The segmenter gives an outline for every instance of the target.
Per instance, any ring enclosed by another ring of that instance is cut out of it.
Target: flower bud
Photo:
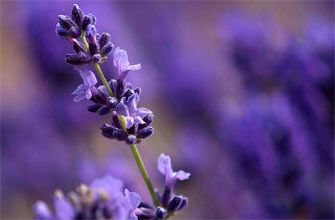
[[[158,207],[155,214],[155,218],[154,218],[155,220],[158,219],[156,220],[163,219],[164,219],[167,213],[166,209],[162,208],[163,207]]]
[[[167,207],[168,212],[174,212],[178,211],[184,207],[186,206],[187,202],[187,198],[186,198],[182,196],[174,196],[172,200],[169,203]]]
[[[114,111],[112,113],[112,117],[114,125],[118,128],[122,128],[122,125],[119,118],[117,113]]]
[[[78,26],[79,28],[82,22],[83,18],[83,16],[84,16],[82,11],[77,4],[75,4],[73,5],[72,14],[72,18]]]
[[[144,128],[139,131],[137,136],[139,137],[137,138],[143,139],[147,137],[148,137],[153,134],[154,130],[152,127],[146,127]]]
[[[118,103],[118,100],[116,98],[112,97],[108,97],[107,103],[108,107],[109,107],[114,109]]]
[[[111,36],[107,33],[105,32],[101,34],[99,40],[99,46],[102,48],[103,47],[110,42],[111,38]]]
[[[97,112],[100,107],[101,109],[102,105],[100,104],[94,104],[89,106],[88,105],[87,110],[90,112]]]
[[[65,61],[70,64],[77,65],[82,65],[90,63],[90,57],[83,53],[79,53],[81,54],[66,54],[65,57]]]
[[[68,16],[63,15],[59,15],[58,17],[59,21],[59,23],[63,28],[67,30],[71,28],[73,25],[74,27],[74,23],[72,22],[70,17]]]
[[[86,51],[85,50],[84,48],[78,41],[74,40],[73,41],[73,49],[78,53]]]
[[[92,58],[92,62],[95,63],[99,63],[103,60],[102,59],[100,54],[94,54]]]
[[[101,127],[102,133],[102,135],[106,137],[111,139],[124,140],[127,138],[127,134],[126,132],[122,130],[111,126],[107,124],[105,124]]]
[[[113,43],[109,43],[105,45],[104,45],[101,50],[101,54],[104,56],[106,56],[112,51],[114,47]]]
[[[97,110],[97,113],[100,115],[105,115],[109,113],[110,109],[108,106],[104,105],[102,107]]]
[[[130,144],[135,144],[137,140],[136,136],[132,135],[128,135],[128,136],[125,141],[126,141],[127,144],[132,145]]]
[[[67,30],[62,27],[59,23],[57,23],[55,32],[56,32],[57,35],[63,37],[68,37],[69,35]]]
[[[73,38],[77,38],[81,36],[81,32],[77,27],[73,26],[68,30],[69,37]]]

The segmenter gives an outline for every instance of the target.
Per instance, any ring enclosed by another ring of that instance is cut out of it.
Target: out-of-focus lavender
[[[191,202],[182,217],[191,218],[334,218],[334,192],[334,41],[333,2],[307,3],[303,6],[290,2],[278,4],[273,3],[193,2],[142,2],[110,3],[106,1],[98,4],[86,2],[79,3],[83,9],[98,16],[98,29],[112,33],[112,40],[126,49],[136,64],[140,61],[145,68],[145,74],[138,73],[128,76],[146,89],[143,102],[151,104],[158,120],[154,123],[157,131],[151,144],[145,140],[140,148],[153,162],[160,151],[171,152],[177,167],[191,167],[192,180],[177,187],[184,187]],[[51,195],[54,188],[61,187],[68,192],[81,182],[89,183],[98,177],[109,174],[123,179],[127,187],[149,198],[145,188],[130,184],[140,177],[126,149],[114,145],[123,145],[116,142],[111,143],[96,133],[98,117],[85,111],[86,103],[74,105],[69,93],[73,91],[77,77],[62,58],[68,42],[61,43],[54,33],[54,22],[59,13],[66,13],[73,2],[2,2],[1,35],[2,52],[1,155],[1,212],[4,218],[26,218],[32,216],[31,205],[37,199],[50,200],[44,195]],[[112,74],[112,63],[101,65],[107,74]],[[149,171],[155,169],[156,164],[148,164]],[[267,11],[266,15],[256,15],[261,11]],[[157,183],[161,176],[152,176]],[[287,9],[296,9],[300,14]]]

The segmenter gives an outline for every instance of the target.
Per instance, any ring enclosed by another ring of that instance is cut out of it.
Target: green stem
[[[141,173],[146,184],[151,195],[155,206],[158,207],[160,204],[158,197],[151,182],[147,172],[140,155],[138,150],[136,144],[132,144],[131,146],[130,144],[131,149],[136,161]]]
[[[110,96],[114,96],[114,95],[104,75],[99,64],[95,63],[97,64],[94,64],[94,66],[103,84],[107,90]],[[89,49],[89,45],[85,37],[85,33],[84,32],[81,36],[81,39],[87,50]]]

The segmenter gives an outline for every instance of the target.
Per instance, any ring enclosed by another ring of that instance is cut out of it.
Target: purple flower
[[[48,207],[44,202],[40,201],[36,202],[36,203],[33,208],[35,213],[36,213],[36,215],[34,219],[38,220],[51,219],[52,214],[51,213]]]
[[[91,90],[95,85],[97,82],[97,80],[94,74],[90,71],[86,69],[76,67],[78,68],[75,68],[79,73],[84,82],[84,83],[78,86],[76,90],[71,94],[76,95],[73,100],[76,102],[78,102],[86,98],[87,99],[89,100],[92,96],[92,94]]]
[[[124,196],[121,201],[121,210],[122,208],[124,215],[125,213],[125,219],[133,220],[137,220],[138,218],[137,216],[141,214],[142,214],[142,210],[138,208],[141,202],[141,198],[140,195],[134,192],[130,192],[126,189],[125,188],[124,195]]]
[[[176,172],[174,172],[172,168],[171,161],[170,157],[163,153],[159,156],[158,161],[158,170],[159,170],[161,174],[165,175],[165,182],[166,186],[170,189],[172,189],[177,180],[184,181],[182,180],[187,180],[190,176],[191,174],[186,172],[182,170],[180,170]]]
[[[106,194],[109,198],[109,199],[118,197],[121,193],[122,191],[123,183],[122,181],[111,176],[105,176],[105,177],[98,179],[94,180],[90,185],[90,187],[93,191],[93,196],[94,198],[98,198],[102,193]]]
[[[70,202],[64,197],[62,192],[60,191],[56,191],[54,199],[55,216],[53,216],[48,207],[44,202],[40,201],[39,201],[34,205],[35,217],[34,219],[38,220],[55,219],[60,220],[64,220],[73,219],[75,215],[74,209],[73,208]]]
[[[152,111],[148,109],[144,108],[137,108],[137,104],[138,104],[140,98],[138,94],[134,92],[129,98],[123,97],[120,102],[116,107],[115,109],[117,113],[122,115],[125,116],[126,122],[126,127],[129,128],[131,127],[135,124],[133,123],[144,124],[143,118],[150,114],[152,114]]]
[[[64,220],[73,219],[74,215],[75,215],[74,210],[70,202],[66,199],[61,191],[56,191],[54,199],[54,203],[56,216],[57,219]]]
[[[141,64],[131,65],[130,64],[128,60],[128,56],[126,51],[118,47],[114,50],[113,57],[113,62],[114,66],[118,69],[118,79],[123,80],[125,79],[129,71],[141,70]]]

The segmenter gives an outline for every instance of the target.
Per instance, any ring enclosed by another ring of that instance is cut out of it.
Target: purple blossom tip
[[[172,189],[177,180],[179,180],[181,181],[189,179],[189,178],[191,174],[186,172],[182,170],[180,170],[176,172],[173,171],[171,163],[171,160],[169,156],[163,153],[159,156],[158,161],[158,170],[159,170],[161,174],[165,175],[165,183],[168,188]]]
[[[120,80],[124,80],[126,77],[129,71],[141,70],[141,64],[131,65],[130,64],[128,60],[128,56],[126,51],[118,47],[114,50],[113,57],[113,65],[117,68],[118,72],[118,77]]]
[[[33,207],[33,209],[35,213],[35,218],[33,219],[37,220],[50,219],[52,215],[47,205],[45,205],[47,204],[41,201],[37,201]]]
[[[75,69],[78,71],[84,83],[78,86],[76,90],[71,94],[76,95],[74,99],[75,102],[78,102],[84,99],[88,99],[89,100],[92,96],[92,90],[91,92],[92,87],[94,87],[97,82],[97,80],[94,74],[90,71],[86,69],[76,67]]]

